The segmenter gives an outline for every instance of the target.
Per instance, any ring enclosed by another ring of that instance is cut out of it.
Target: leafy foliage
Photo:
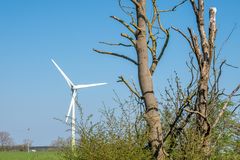
[[[119,108],[109,109],[105,106],[101,112],[103,117],[101,121],[97,123],[93,123],[91,120],[91,116],[88,116],[85,120],[81,109],[80,107],[80,111],[81,119],[78,124],[78,131],[80,138],[78,144],[74,150],[69,147],[65,148],[62,153],[63,159],[72,160],[96,160],[100,159],[109,160],[144,160],[151,159],[151,152],[147,148],[147,136],[146,125],[141,112],[141,106],[135,100],[133,96],[130,96],[128,100],[121,100],[118,96],[116,99]]]
[[[123,100],[116,96],[116,100],[117,108],[111,109],[104,106],[101,112],[102,118],[99,122],[93,123],[91,115],[85,118],[80,106],[79,108],[81,117],[78,123],[78,129],[79,139],[78,144],[73,151],[70,146],[64,147],[61,153],[63,160],[98,160],[102,159],[107,160],[136,160],[142,160],[153,159],[151,152],[147,143],[148,131],[147,126],[144,120],[143,107],[142,100],[136,99],[133,95],[128,98],[130,99]],[[193,114],[186,111],[186,109],[193,110],[196,99],[194,92],[196,85],[192,85],[192,88],[182,89],[179,77],[176,75],[175,79],[169,82],[169,86],[165,91],[165,95],[161,95],[161,101],[160,105],[164,108],[161,111],[163,125],[165,129],[163,134],[164,136],[164,148],[167,155],[167,159],[182,160],[201,160],[206,158],[204,153],[202,151],[202,145],[203,137],[197,132],[196,125],[196,115]],[[232,110],[236,104],[230,102],[227,109],[215,128],[211,129],[211,134],[209,135],[211,154],[208,158],[213,160],[222,159],[228,159],[232,160],[239,159],[240,155],[239,113]],[[226,101],[223,97],[219,96],[216,100],[209,102],[214,107],[211,112],[210,116],[208,117],[209,123],[213,123]]]

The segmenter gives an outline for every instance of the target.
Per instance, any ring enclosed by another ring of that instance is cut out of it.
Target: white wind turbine
[[[106,83],[101,83],[89,84],[85,84],[75,85],[66,75],[63,71],[56,63],[52,58],[51,60],[56,67],[62,75],[66,81],[71,90],[72,94],[72,96],[70,104],[66,118],[66,123],[67,123],[70,116],[70,112],[72,111],[71,122],[71,129],[72,137],[71,142],[72,146],[75,146],[75,134],[76,122],[75,109],[77,102],[77,91],[78,89],[91,87],[103,85],[108,84]]]

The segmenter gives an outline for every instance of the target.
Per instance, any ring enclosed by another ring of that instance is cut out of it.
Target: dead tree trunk
[[[211,98],[220,96],[219,89],[215,90],[216,85],[218,86],[219,77],[221,74],[221,67],[225,62],[224,60],[220,66],[220,72],[218,76],[215,74],[216,78],[214,79],[213,86],[209,92],[209,88],[210,74],[211,64],[215,57],[213,57],[214,53],[215,46],[216,30],[217,32],[216,25],[216,8],[213,7],[209,9],[209,16],[208,35],[206,32],[206,28],[204,17],[204,0],[188,0],[191,4],[194,14],[196,18],[196,22],[198,31],[198,34],[194,34],[193,30],[189,27],[188,29],[190,36],[190,38],[182,31],[174,27],[172,27],[175,31],[179,32],[187,41],[192,50],[195,55],[198,64],[199,76],[197,90],[197,96],[195,106],[195,110],[185,110],[192,114],[196,114],[196,130],[200,137],[202,137],[201,149],[205,155],[205,159],[208,159],[211,154],[211,132],[216,126],[228,106],[228,104],[231,100],[231,98],[240,88],[239,84],[228,97],[227,101],[225,102],[223,107],[217,116],[213,117],[212,113],[213,109],[217,104]],[[208,120],[210,116],[214,120],[211,125]],[[213,62],[213,72],[217,73],[216,72],[215,67]]]
[[[196,58],[198,63],[199,73],[198,87],[197,94],[197,100],[195,106],[195,111],[191,112],[196,114],[197,127],[197,131],[202,138],[202,148],[205,154],[205,155],[209,155],[210,151],[210,146],[208,138],[210,134],[211,130],[211,126],[208,121],[208,86],[211,64],[214,50],[215,46],[216,30],[217,32],[216,25],[216,8],[212,7],[209,11],[209,21],[210,23],[208,29],[208,36],[205,30],[206,27],[204,21],[204,0],[197,0],[197,2],[194,0],[189,0],[191,4],[196,18],[196,22],[199,36],[195,34],[191,28],[188,29],[190,35],[189,39],[183,32],[178,29],[174,28],[173,29],[180,33],[188,42]]]
[[[194,12],[196,17],[197,26],[200,38],[200,48],[199,45],[198,38],[197,36],[193,34],[192,30],[190,28],[189,31],[191,36],[193,52],[195,53],[197,59],[200,72],[200,78],[198,82],[198,92],[197,96],[196,111],[200,113],[198,114],[197,115],[197,127],[198,131],[203,138],[203,142],[202,147],[205,154],[207,157],[210,153],[210,149],[208,137],[210,133],[211,129],[211,125],[210,127],[207,117],[208,113],[208,85],[210,70],[212,59],[212,57],[215,45],[216,29],[216,8],[210,8],[209,13],[209,17],[210,21],[208,37],[205,31],[204,16],[204,0],[198,0],[198,4],[196,4],[194,0],[190,0]]]

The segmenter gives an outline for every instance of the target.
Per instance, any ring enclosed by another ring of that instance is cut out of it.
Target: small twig
[[[232,64],[225,63],[225,65],[229,66],[227,67],[231,67],[237,69],[239,68],[239,67],[231,65]]]
[[[235,24],[232,29],[228,36],[227,37],[223,42],[221,45],[217,55],[217,59],[218,58],[222,51],[225,45],[229,40],[233,33],[236,29],[237,28],[237,24]]]
[[[208,128],[204,136],[205,137],[209,135],[211,130],[211,126],[206,116],[201,113],[199,111],[191,110],[190,110],[186,108],[184,110],[190,113],[193,113],[198,115],[202,117],[207,124]]]
[[[192,86],[193,86],[195,78],[194,75],[193,61],[193,57],[191,55],[190,60],[191,67],[188,63],[187,61],[186,63],[187,67],[188,67],[191,74],[191,79],[187,87],[187,91],[189,95],[189,91]]]
[[[184,0],[178,4],[174,6],[170,9],[166,10],[159,10],[159,12],[169,12],[176,11],[177,8],[185,3],[187,0]]]
[[[220,65],[219,67],[219,71],[217,76],[216,73],[216,69],[213,68],[213,70],[215,74],[214,77],[215,75],[214,85],[213,83],[211,94],[212,92],[211,96],[213,93],[213,91],[218,90],[219,86],[218,88],[220,78],[222,74],[222,69],[224,64],[226,64],[226,60],[223,60]]]
[[[240,106],[240,104],[239,104],[236,106],[235,107],[231,113],[232,115]]]
[[[122,5],[122,0],[118,0],[119,4],[120,7],[123,12],[130,17],[131,17],[132,24],[133,22],[134,24],[135,20],[133,16],[133,12],[132,11],[130,12],[125,9],[134,10],[136,9],[134,7],[126,6]]]

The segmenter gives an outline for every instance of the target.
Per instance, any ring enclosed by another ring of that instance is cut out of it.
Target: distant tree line
[[[38,151],[55,151],[64,146],[68,144],[66,143],[69,142],[69,139],[66,139],[59,137],[55,140],[48,146],[32,146],[32,141],[28,139],[23,140],[23,144],[16,145],[13,140],[13,139],[9,133],[5,131],[1,131],[0,134],[0,151],[20,151],[27,152],[29,146],[29,151],[33,150]]]

